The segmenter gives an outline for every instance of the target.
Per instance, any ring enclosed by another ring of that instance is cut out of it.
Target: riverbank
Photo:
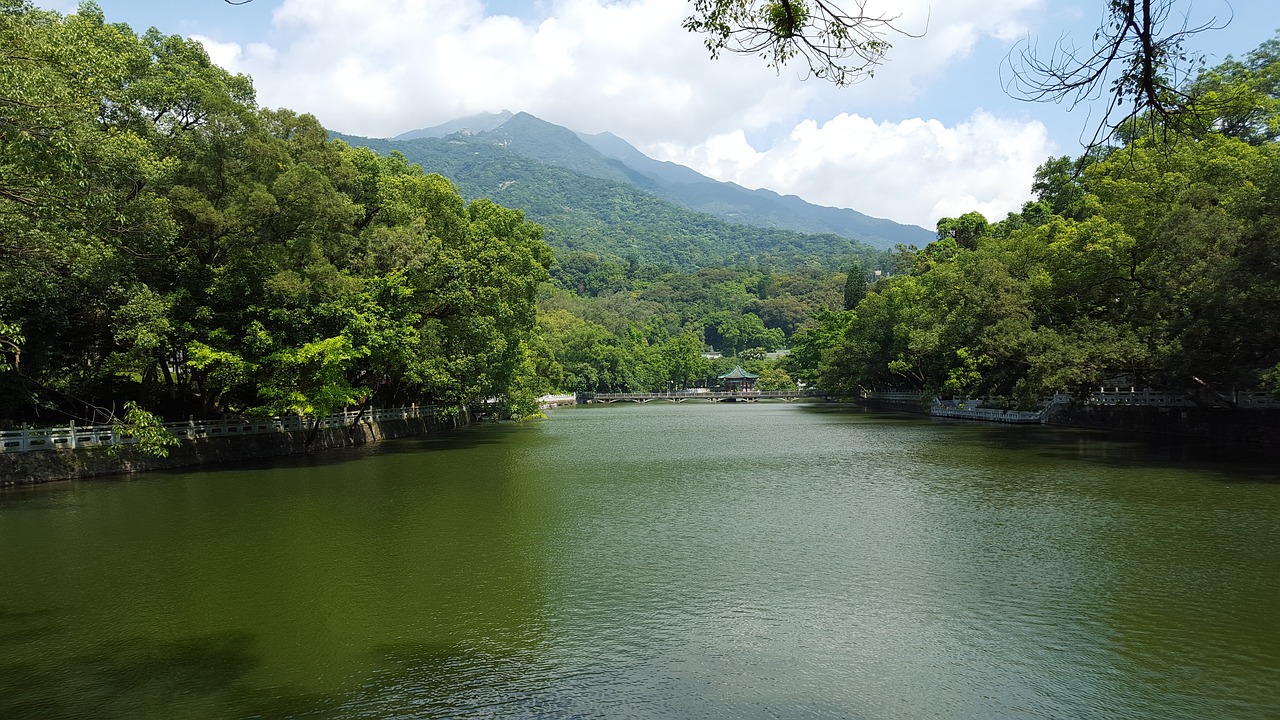
[[[997,410],[982,407],[967,409],[926,404],[918,399],[890,397],[860,399],[857,404],[873,409],[924,414],[934,417],[982,422],[993,422],[1011,424],[1038,424],[1050,426],[1142,433],[1180,439],[1208,440],[1280,447],[1280,408],[1216,408],[1089,404],[1070,402],[1052,404],[1041,413]]]
[[[0,454],[0,486],[28,485],[63,480],[74,480],[222,463],[250,459],[278,457],[353,446],[393,439],[431,434],[455,428],[465,423],[467,419],[431,415],[406,419],[363,420],[351,426],[320,429],[308,443],[309,431],[284,431],[267,434],[226,437],[206,437],[184,440],[165,457],[150,457],[140,454],[131,446],[123,446],[114,456],[104,447],[97,447]]]
[[[1249,408],[1181,408],[1128,406],[1113,406],[1071,403],[1054,405],[1047,412],[1043,422],[1047,425],[1126,432],[1140,432],[1182,439],[1208,440],[1280,447],[1280,410]]]

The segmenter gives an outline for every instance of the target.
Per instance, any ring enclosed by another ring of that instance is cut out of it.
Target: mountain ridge
[[[735,224],[689,209],[629,183],[597,178],[547,164],[505,146],[486,135],[453,134],[442,138],[425,137],[404,142],[333,134],[334,138],[384,154],[400,152],[407,160],[450,179],[466,200],[484,198],[523,211],[526,217],[542,226],[547,243],[563,258],[581,252],[622,261],[689,271],[712,266],[736,266],[784,269],[807,265],[835,270],[847,266],[854,258],[867,259],[879,253],[873,247],[835,235],[818,235]]]
[[[833,234],[886,250],[900,244],[922,246],[936,238],[932,230],[867,215],[852,209],[816,205],[794,195],[784,195],[768,189],[749,189],[733,183],[718,181],[676,163],[652,159],[614,133],[585,134],[548,122],[525,112],[511,113],[505,110],[501,113],[471,116],[429,128],[405,132],[391,139],[394,143],[430,137],[442,138],[458,132],[488,137],[541,162],[597,178],[628,183],[692,210],[703,212],[732,223],[811,234]]]

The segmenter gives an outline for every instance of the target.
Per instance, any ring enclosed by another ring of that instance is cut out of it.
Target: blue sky
[[[480,112],[527,111],[578,131],[616,133],[651,156],[688,165],[712,177],[799,195],[811,201],[932,228],[938,218],[978,210],[996,220],[1028,200],[1032,172],[1049,155],[1078,155],[1081,139],[1093,129],[1086,108],[1018,102],[1002,89],[1002,60],[1019,42],[1049,46],[1063,36],[1087,46],[1105,11],[1105,0],[903,0],[878,2],[902,15],[899,24],[923,37],[895,37],[888,61],[871,79],[848,89],[802,78],[797,70],[772,71],[758,58],[729,56],[711,62],[697,38],[679,28],[688,7],[683,0],[544,0],[535,3],[516,0],[258,0],[236,7],[219,0],[98,0],[109,21],[193,37],[204,43],[217,63],[254,77],[260,104],[314,113],[331,130],[382,137]],[[1273,0],[1179,2],[1192,24],[1232,18],[1226,29],[1199,34],[1190,49],[1207,55],[1210,66],[1230,54],[1240,56],[1274,36],[1280,22]],[[75,10],[68,0],[37,0],[37,4],[64,12]]]

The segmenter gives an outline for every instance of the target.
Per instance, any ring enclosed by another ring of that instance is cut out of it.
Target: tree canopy
[[[1233,60],[1203,73],[1195,84],[1243,101],[1221,105],[1221,116],[1202,115],[1198,130],[1136,135],[1120,148],[1087,151],[1080,159],[1052,158],[1036,172],[1035,199],[997,223],[973,213],[939,221],[937,242],[899,254],[900,273],[881,281],[849,311],[827,313],[795,337],[792,373],[834,389],[895,387],[963,397],[1000,396],[1031,404],[1056,391],[1077,393],[1106,383],[1141,384],[1185,391],[1192,396],[1241,389],[1280,388],[1280,317],[1272,300],[1280,289],[1280,244],[1276,236],[1280,214],[1280,148],[1273,136],[1275,86],[1250,85],[1250,77],[1269,77],[1279,65],[1261,63],[1275,48],[1274,40],[1250,55],[1247,65]]]
[[[250,79],[217,68],[196,41],[109,24],[92,3],[67,17],[14,0],[0,0],[0,218],[0,422],[114,418],[131,402],[167,415],[325,413],[373,401],[428,402],[458,408],[496,396],[524,413],[534,410],[526,355],[535,320],[536,291],[553,259],[538,227],[517,212],[484,200],[466,204],[451,183],[395,156],[384,157],[334,141],[311,115],[257,107]]]

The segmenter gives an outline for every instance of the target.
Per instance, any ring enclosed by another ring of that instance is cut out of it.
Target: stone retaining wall
[[[1157,407],[1134,405],[1111,405],[1068,403],[1054,403],[1039,421],[1046,425],[1156,434],[1176,438],[1203,439],[1256,445],[1260,444],[1280,446],[1280,409],[1246,408]],[[1010,421],[973,412],[967,416],[962,412],[930,413],[931,408],[925,404],[898,399],[864,398],[858,404],[875,409],[921,413],[985,421]],[[1025,422],[1019,413],[1012,422]]]
[[[1051,425],[1132,432],[1154,433],[1172,437],[1207,439],[1239,443],[1280,445],[1280,410],[1239,408],[1173,408],[1071,404],[1059,404],[1052,407],[1046,416],[1046,424]]]
[[[354,428],[335,428],[320,431],[309,446],[305,443],[309,433],[295,432],[190,440],[172,449],[167,458],[153,458],[140,455],[130,446],[124,446],[119,454],[113,456],[102,448],[0,454],[0,486],[30,484],[60,480],[81,479],[163,469],[197,466],[248,459],[286,456],[327,449],[352,446],[392,439],[430,434],[457,427],[462,421],[439,416],[413,419],[358,423]]]
[[[878,410],[886,410],[928,414],[930,409],[928,404],[918,399],[913,400],[870,398],[859,398],[854,401],[862,406]]]

